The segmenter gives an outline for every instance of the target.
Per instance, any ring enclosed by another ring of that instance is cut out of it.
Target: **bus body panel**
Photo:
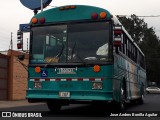
[[[48,71],[48,77],[42,78],[41,77],[42,72],[38,74],[34,72],[34,67],[30,67],[29,69],[31,78],[29,78],[28,83],[27,98],[47,98],[52,99],[50,98],[57,99],[61,99],[59,96],[59,92],[70,92],[70,97],[65,99],[72,99],[79,100],[77,99],[88,100],[112,100],[113,98],[113,90],[112,86],[113,79],[112,81],[113,71],[113,65],[110,65],[106,66],[101,66],[101,68],[100,72],[96,73],[93,71],[93,67],[83,67],[77,68],[76,74],[58,74],[55,72],[57,68],[43,68],[42,71],[44,70]],[[99,90],[96,90],[92,89],[93,83],[94,82],[102,82],[103,88]],[[39,89],[34,88],[34,82],[37,82],[35,81],[40,81],[42,85],[42,87],[43,88]]]
[[[133,100],[141,97],[141,93],[144,91],[140,88],[144,85],[145,87],[146,77],[146,72],[137,64],[136,64],[131,60],[127,57],[125,56],[121,53],[117,54],[115,52],[114,57],[114,74],[115,78],[113,86],[114,89],[117,88],[115,97],[116,96],[120,96],[120,88],[123,83],[123,80],[125,80],[126,84],[126,98],[129,100]],[[120,99],[116,97],[115,99],[118,100]]]

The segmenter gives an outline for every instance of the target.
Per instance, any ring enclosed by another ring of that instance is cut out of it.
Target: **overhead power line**
[[[143,15],[144,16],[139,16],[135,15],[138,17],[160,17],[160,15],[151,15],[147,16]],[[122,17],[131,17],[131,15],[117,15],[115,16]]]
[[[151,15],[149,16],[136,16],[139,17],[160,17],[160,15]]]

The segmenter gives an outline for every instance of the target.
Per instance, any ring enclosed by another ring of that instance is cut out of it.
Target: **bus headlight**
[[[92,89],[102,89],[102,82],[92,82]]]
[[[37,89],[41,89],[42,87],[41,82],[34,82],[34,88]]]

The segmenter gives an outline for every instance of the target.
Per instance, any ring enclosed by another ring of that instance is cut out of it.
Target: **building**
[[[18,55],[25,54],[25,60],[21,62],[24,63],[22,64],[28,65],[29,54],[18,51],[12,50],[8,50],[7,55],[1,54],[0,55],[0,100],[20,100],[25,99],[26,94],[27,84],[28,73],[27,71],[19,61],[17,57]]]

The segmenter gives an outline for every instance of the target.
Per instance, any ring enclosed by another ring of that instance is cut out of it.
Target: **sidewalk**
[[[44,103],[28,103],[28,101],[26,100],[18,100],[16,101],[0,101],[0,108],[9,108],[14,107],[27,106],[37,105],[42,104],[46,104]]]

